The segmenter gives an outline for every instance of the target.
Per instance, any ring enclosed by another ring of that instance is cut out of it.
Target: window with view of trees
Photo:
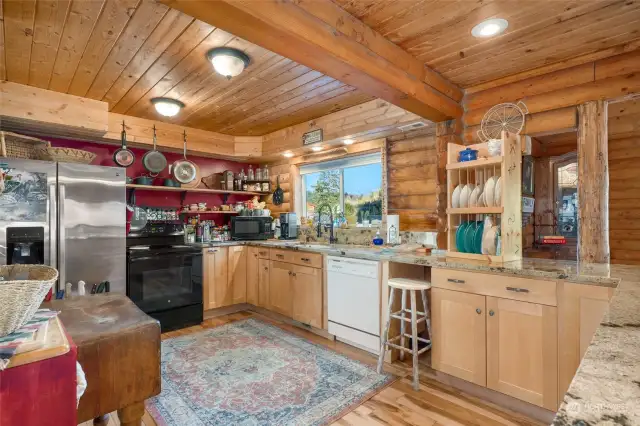
[[[380,223],[382,219],[382,168],[380,155],[375,154],[350,159],[300,167],[303,178],[303,194],[305,198],[303,205],[304,210],[303,216],[312,220],[316,218],[319,208],[328,205],[333,213],[335,226],[339,226],[344,223],[357,226],[372,226]],[[323,207],[323,214],[327,212],[327,207]]]

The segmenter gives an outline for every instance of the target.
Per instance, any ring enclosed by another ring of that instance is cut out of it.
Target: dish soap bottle
[[[379,229],[376,233],[375,237],[372,241],[374,245],[379,246],[381,246],[383,243],[384,242],[380,234],[380,233]]]

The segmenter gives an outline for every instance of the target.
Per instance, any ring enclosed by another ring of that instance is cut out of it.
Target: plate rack
[[[447,154],[447,257],[473,260],[497,264],[522,259],[522,236],[521,165],[521,136],[503,131],[502,136],[503,143],[502,156],[491,157],[488,152],[488,142],[465,146],[449,143]],[[491,215],[500,232],[500,255],[494,255],[459,252],[456,246],[456,233],[462,222],[484,220],[487,215]],[[501,204],[487,207],[474,207],[452,208],[452,198],[455,188],[460,184],[482,184],[484,191],[487,180],[493,176],[501,178]],[[467,148],[478,150],[477,161],[458,162],[459,152]]]

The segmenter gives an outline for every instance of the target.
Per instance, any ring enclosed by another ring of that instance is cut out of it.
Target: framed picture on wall
[[[534,196],[534,164],[533,157],[529,156],[524,156],[522,166],[522,196]]]

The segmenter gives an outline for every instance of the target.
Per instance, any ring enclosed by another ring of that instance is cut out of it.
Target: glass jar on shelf
[[[259,181],[263,180],[263,178],[262,169],[258,166],[255,171],[255,180]]]
[[[265,180],[269,180],[269,173],[268,166],[266,165],[263,166],[262,175],[262,179]]]
[[[249,165],[247,180],[251,181],[255,180],[254,170],[253,169],[251,165]]]

